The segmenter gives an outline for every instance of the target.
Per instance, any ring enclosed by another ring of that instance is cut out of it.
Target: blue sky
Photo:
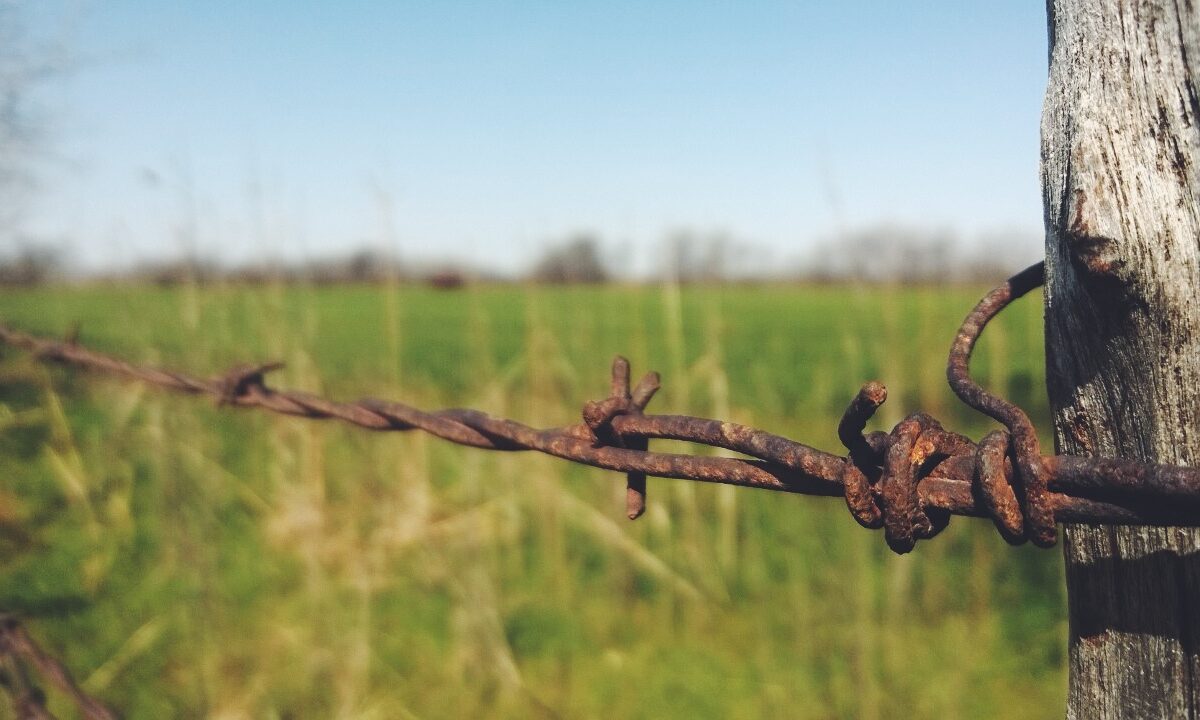
[[[264,257],[306,258],[370,246],[420,258],[454,257],[515,271],[527,265],[545,243],[586,229],[622,252],[616,260],[631,272],[651,266],[663,236],[677,229],[729,233],[782,263],[842,231],[883,223],[951,230],[966,240],[1003,231],[1035,239],[1042,225],[1037,169],[1039,115],[1047,69],[1043,3],[886,2],[133,2],[43,3],[31,19],[35,32],[65,37],[80,67],[45,92],[55,160],[41,169],[41,189],[27,216],[30,233],[70,240],[73,258],[87,267],[111,267],[188,252],[235,261]]]

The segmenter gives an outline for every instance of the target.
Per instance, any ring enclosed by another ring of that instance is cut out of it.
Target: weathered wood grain
[[[1200,13],[1193,1],[1049,0],[1050,72],[1042,124],[1042,167],[1047,246],[1046,322],[1048,387],[1059,453],[1130,458],[1192,466],[1200,459],[1200,129]],[[1200,533],[1197,529],[1069,526],[1064,533],[1070,615],[1070,683],[1068,718],[1198,718],[1200,711]]]

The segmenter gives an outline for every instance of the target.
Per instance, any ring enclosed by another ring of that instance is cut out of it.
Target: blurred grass
[[[987,522],[960,519],[909,557],[891,556],[879,536],[858,528],[838,501],[660,480],[650,482],[649,513],[635,524],[622,520],[623,477],[530,454],[484,453],[415,435],[373,434],[332,425],[213,408],[209,403],[32,363],[6,352],[0,380],[0,609],[20,612],[86,685],[131,717],[606,718],[1058,717],[1065,702],[1065,614],[1060,553],[1007,547]],[[836,418],[862,382],[875,377],[890,385],[880,427],[919,407],[977,437],[989,424],[954,400],[943,380],[944,357],[956,326],[983,289],[746,286],[533,288],[477,286],[450,293],[419,287],[148,287],[131,285],[6,291],[0,295],[0,319],[29,330],[60,335],[78,320],[85,343],[139,360],[213,374],[236,362],[280,358],[289,364],[272,382],[348,398],[374,394],[427,407],[470,406],[544,426],[573,422],[584,400],[605,396],[610,357],[625,353],[638,371],[662,370],[665,384],[651,409],[725,418],[755,425],[837,452]],[[974,368],[986,384],[1025,406],[1046,428],[1039,303],[1026,299],[1004,315],[986,335]]]

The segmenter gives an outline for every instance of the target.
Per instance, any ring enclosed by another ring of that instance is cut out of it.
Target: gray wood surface
[[[1050,0],[1050,72],[1042,125],[1042,167],[1047,239],[1046,331],[1048,387],[1059,453],[1123,457],[1194,466],[1200,458],[1200,76],[1200,7],[1194,0],[1131,2],[1116,0]],[[1063,530],[1070,615],[1070,682],[1068,718],[1198,718],[1200,712],[1200,531],[1193,529],[1118,528],[1071,526]]]

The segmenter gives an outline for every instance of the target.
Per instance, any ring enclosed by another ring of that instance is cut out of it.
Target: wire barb
[[[1041,455],[1034,427],[1022,409],[987,392],[969,376],[969,361],[975,344],[987,323],[1010,303],[1043,283],[1044,267],[1040,263],[1017,274],[985,296],[964,320],[951,349],[946,371],[950,385],[964,402],[1004,424],[1006,431],[991,433],[977,444],[921,413],[911,414],[889,433],[863,431],[887,396],[886,387],[876,382],[865,384],[842,416],[837,432],[849,455],[841,457],[766,431],[724,421],[682,415],[650,415],[643,412],[660,385],[658,373],[649,373],[631,390],[629,362],[620,356],[613,361],[607,398],[584,405],[581,424],[542,430],[466,408],[428,412],[401,403],[372,399],[344,403],[308,393],[267,387],[264,376],[280,364],[238,366],[211,381],[174,371],[136,365],[71,342],[48,340],[0,325],[0,342],[29,351],[35,358],[113,374],[182,393],[210,395],[221,404],[319,420],[337,420],[375,431],[422,431],[460,445],[500,451],[537,451],[574,462],[626,474],[626,514],[633,519],[645,512],[647,476],[720,483],[802,494],[843,497],[855,521],[867,528],[883,528],[888,546],[902,554],[946,527],[951,515],[991,518],[1006,541],[1053,545],[1056,522],[1200,527],[1200,469],[1144,464],[1128,460]],[[648,447],[653,439],[676,440],[734,451],[743,458],[654,452]]]
[[[254,365],[239,365],[232,368],[216,380],[219,390],[218,405],[225,405],[234,404],[238,398],[255,391],[265,389],[264,374],[284,368],[284,363],[276,361]]]
[[[1021,408],[986,391],[969,376],[969,362],[975,344],[988,322],[1012,302],[1044,283],[1044,261],[1025,269],[988,293],[965,318],[952,346],[947,365],[947,376],[950,386],[963,402],[1004,424],[1009,431],[1014,479],[1022,491],[1019,497],[1024,515],[1024,531],[1033,542],[1042,547],[1053,546],[1056,539],[1055,518],[1048,499],[1048,485],[1036,431],[1028,416]]]
[[[617,416],[643,415],[643,410],[660,387],[659,375],[653,371],[642,378],[635,390],[630,391],[630,365],[626,358],[618,356],[613,360],[612,371],[611,396],[602,401],[590,401],[584,406],[582,415],[598,446],[606,445],[644,452],[648,450],[648,439],[644,437],[623,437],[612,428],[613,421]],[[646,510],[646,473],[639,471],[626,472],[626,515],[631,520],[637,520]]]

